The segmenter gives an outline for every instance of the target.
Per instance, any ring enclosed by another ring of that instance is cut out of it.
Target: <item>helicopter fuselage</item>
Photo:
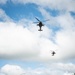
[[[52,53],[52,57],[53,56],[56,54],[54,50]]]
[[[42,22],[38,22],[40,23],[36,25],[40,27],[39,31],[42,31],[41,27],[45,25],[42,24]]]

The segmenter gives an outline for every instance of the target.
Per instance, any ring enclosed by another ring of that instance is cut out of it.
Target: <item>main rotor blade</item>
[[[40,23],[38,22],[32,22],[35,23]]]
[[[39,19],[35,17],[39,22],[41,21]]]
[[[44,22],[49,21],[49,19],[47,20],[41,21]]]

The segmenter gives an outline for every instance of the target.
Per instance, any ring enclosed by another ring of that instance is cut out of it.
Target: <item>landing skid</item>
[[[40,31],[44,31],[42,30],[37,30]]]

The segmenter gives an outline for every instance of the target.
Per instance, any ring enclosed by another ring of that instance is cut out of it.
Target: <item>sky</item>
[[[75,0],[0,0],[0,75],[39,75],[73,75],[74,72],[75,74]],[[33,22],[37,22],[36,18],[35,18],[36,16],[40,21],[49,20],[45,22],[43,22],[44,26],[42,28],[43,31],[38,31],[39,27],[36,25],[38,24]],[[53,57],[51,53],[53,51],[57,52],[56,53]]]

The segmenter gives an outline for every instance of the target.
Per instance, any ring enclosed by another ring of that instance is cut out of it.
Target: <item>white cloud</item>
[[[11,65],[7,64],[8,65],[3,66],[0,71],[2,73],[0,74],[7,75],[20,75],[25,72],[24,71],[20,66],[15,65]]]
[[[50,16],[49,12],[48,12],[43,8],[39,8],[40,11],[42,15],[46,18],[50,18],[52,20],[48,22],[48,26],[49,24],[53,24],[49,26],[51,27],[52,26],[56,27],[55,26],[60,28],[61,29],[55,32],[55,34],[53,31],[52,34],[54,33],[54,37],[53,35],[52,38],[54,41],[55,41],[58,48],[57,47],[58,50],[57,52],[59,59],[63,60],[61,59],[65,59],[68,58],[66,59],[74,58],[75,56],[74,52],[75,54],[75,47],[74,46],[75,42],[75,38],[74,40],[75,36],[75,21],[73,17],[71,16],[69,12],[67,12],[63,14],[59,15],[55,17]],[[44,16],[45,15],[47,16]]]
[[[68,72],[64,73],[64,75],[74,75],[74,73],[66,73]]]
[[[35,74],[38,75],[72,75],[73,72],[75,72],[75,64],[71,63],[50,63],[48,62],[56,61],[56,60],[60,62],[60,60],[69,59],[74,59],[75,57],[75,25],[75,21],[73,17],[71,16],[69,12],[65,12],[62,16],[62,14],[54,18],[51,16],[50,16],[49,12],[48,12],[43,8],[39,8],[40,11],[42,15],[46,18],[50,18],[52,20],[48,23],[49,25],[49,23],[54,25],[58,24],[59,27],[60,25],[60,30],[54,33],[54,32],[46,26],[43,27],[43,31],[42,32],[38,32],[38,28],[30,21],[25,19],[23,19],[16,23],[12,21],[12,19],[8,16],[7,15],[4,11],[5,10],[0,9],[0,19],[4,21],[5,22],[0,22],[0,59],[17,59],[33,61],[40,61],[47,62],[48,67],[49,68],[41,69],[37,69],[39,68],[32,70],[34,69],[23,69],[19,66],[15,65],[8,65],[10,64],[3,66],[0,70],[0,75],[32,75],[30,74],[35,75]],[[61,1],[57,0],[57,2],[54,0],[40,0],[36,1],[32,0],[32,2],[32,3],[36,3],[36,4],[44,6],[49,6],[47,7],[61,10],[70,11],[75,11],[74,4],[75,3],[74,0],[70,0],[66,1],[65,0]],[[27,3],[31,2],[30,0],[12,0],[14,2],[23,3]],[[53,57],[52,58],[50,50],[57,50],[55,56]],[[54,42],[52,41],[53,39],[54,41]],[[67,72],[69,73],[64,73]],[[46,14],[46,17],[45,16]],[[24,26],[26,27],[23,27]],[[54,37],[53,35],[54,34]],[[49,63],[49,66],[48,64]]]
[[[59,63],[53,63],[48,65],[49,64],[47,64],[49,68],[51,67],[52,70],[56,70],[55,69],[59,71],[63,71],[65,73],[66,72],[71,73],[75,73],[75,64],[73,63],[68,63],[70,62],[65,63],[61,63],[57,62]]]
[[[49,29],[47,28],[45,28],[43,29],[47,31],[40,32],[39,33],[37,28],[37,30],[33,30],[31,29],[35,28],[34,25],[29,24],[34,27],[31,27],[23,28],[24,27],[20,25],[16,25],[18,24],[13,22],[8,22],[2,23],[1,21],[0,26],[0,36],[1,34],[0,39],[0,58],[11,59],[17,59],[15,58],[19,59],[23,59],[28,60],[33,59],[34,61],[41,60],[41,61],[44,60],[44,62],[47,58],[47,60],[50,59],[49,56],[51,57],[50,50],[50,49],[53,50],[51,49],[55,49],[58,47],[50,40],[49,39],[51,33]]]
[[[75,65],[73,64],[67,64],[57,63],[59,64],[54,64],[53,66],[51,63],[51,66],[46,67],[48,68],[36,68],[32,69],[31,67],[29,68],[24,68],[24,69],[21,67],[17,65],[11,65],[7,64],[2,67],[1,67],[0,71],[0,75],[36,75],[34,74],[39,75],[73,75],[73,74],[75,71]],[[55,67],[54,68],[54,69],[51,68]],[[72,67],[73,67],[73,68],[72,69]],[[69,71],[69,69],[70,69],[70,70]]]
[[[0,57],[4,58],[2,57],[6,58],[7,55],[7,58],[10,58],[11,55],[11,58],[16,58],[18,56],[19,58],[19,53],[21,57],[27,56],[28,58],[28,56],[31,57],[32,56],[33,58],[34,55],[37,56],[39,51],[40,50],[36,50],[38,49],[37,46],[37,40],[33,33],[28,30],[27,28],[23,28],[23,26],[18,26],[14,23],[9,22],[7,23],[0,23],[0,28],[1,26],[0,30],[1,28],[0,33],[1,37],[0,38],[0,42],[1,40],[0,45]]]
[[[75,7],[74,9],[75,5],[75,1],[73,0],[56,0],[58,1],[54,0],[31,0],[33,1],[29,0],[10,0],[15,3],[20,3],[24,4],[29,3],[34,3],[41,6],[46,7],[53,9],[64,10],[71,11],[75,11]]]
[[[0,4],[7,4],[5,3],[9,0],[0,0]]]
[[[26,60],[43,61],[47,61],[45,62],[52,60],[58,60],[58,61],[63,59],[67,59],[74,58],[75,56],[75,50],[74,52],[75,47],[74,46],[75,42],[74,37],[75,39],[75,28],[74,24],[75,24],[74,20],[70,14],[69,13],[62,15],[60,15],[56,17],[55,18],[51,17],[55,23],[54,22],[54,26],[56,22],[57,23],[59,24],[61,28],[60,31],[55,32],[55,33],[50,29],[46,26],[43,27],[43,31],[42,32],[38,32],[38,28],[34,24],[33,25],[31,21],[25,19],[19,20],[21,21],[14,23],[16,22],[11,21],[10,19],[5,13],[2,9],[1,11],[1,14],[6,15],[6,16],[4,16],[5,19],[6,18],[6,20],[5,22],[0,22],[0,58],[5,59],[21,59]],[[39,9],[41,13],[43,16],[46,15],[50,17],[48,12],[44,9],[42,8]],[[57,50],[56,53],[55,57],[52,57],[51,54],[50,50]],[[1,18],[3,19],[3,16]],[[50,24],[52,22],[51,20]],[[42,11],[40,10],[42,9]],[[5,17],[7,16],[7,17],[8,18]],[[24,26],[26,27],[23,27]],[[53,40],[55,41],[52,41]]]
[[[66,64],[62,63],[60,63],[57,65],[61,67],[59,68],[63,70],[63,71],[67,71],[71,73],[75,73],[75,65],[71,63]]]
[[[0,20],[5,21],[12,21],[12,19],[8,16],[7,15],[3,9],[0,9]]]
[[[4,11],[5,10],[0,9],[0,14],[1,12],[0,18],[4,21],[6,22],[0,22],[0,58],[7,59],[20,59],[27,60],[42,61],[46,61],[63,59],[67,59],[74,58],[75,56],[75,50],[74,52],[75,48],[74,46],[75,42],[75,38],[74,40],[75,36],[75,22],[71,15],[67,11],[65,14],[61,15],[58,16],[54,18],[55,17],[50,16],[49,12],[47,12],[44,8],[40,7],[42,8],[38,8],[42,15],[46,18],[50,18],[52,20],[47,24],[51,24],[51,22],[53,26],[54,25],[58,24],[58,27],[60,24],[61,30],[54,33],[51,28],[50,30],[47,26],[44,26],[43,28],[43,32],[38,32],[38,28],[34,24],[33,25],[31,21],[25,19],[19,20],[21,21],[14,23],[16,22],[13,22],[11,18],[8,16],[7,15]],[[55,57],[52,57],[50,51],[51,50],[57,50],[56,53]],[[46,16],[46,17],[44,16],[45,14]],[[23,27],[24,25],[25,27],[25,28]]]
[[[72,16],[68,13],[67,14],[59,16],[58,18],[57,16],[57,20],[61,28],[61,30],[57,32],[56,37],[56,39],[55,39],[57,43],[58,44],[60,49],[60,53],[62,53],[62,57],[67,58],[71,58],[69,57],[74,58],[75,56],[74,52],[75,54],[75,47],[74,46],[75,42],[75,38],[74,40],[75,36],[75,22]]]
[[[75,25],[74,27],[75,23],[74,18],[71,16],[69,12],[66,12],[66,13],[62,15],[62,13],[60,16],[56,17],[57,20],[61,27],[66,31],[67,30],[71,31],[75,31]]]
[[[50,15],[50,12],[48,12],[48,11],[41,7],[38,7],[38,9],[43,17],[44,17],[45,19],[49,21],[46,22],[46,27],[48,24],[51,27],[51,26],[57,26],[58,24],[56,17],[54,17]],[[48,20],[49,19],[49,20]]]
[[[54,49],[53,47],[55,47],[53,46],[51,48],[49,47],[49,48],[47,48],[48,46],[51,45],[51,44],[54,45],[51,40],[49,40],[50,35],[51,36],[51,33],[53,31],[49,30],[47,27],[45,27],[43,29],[46,30],[40,33],[40,32],[38,32],[38,29],[37,26],[35,26],[34,24],[32,24],[32,22],[30,21],[29,20],[27,21],[27,20],[24,21],[23,19],[22,22],[20,21],[16,23],[15,22],[11,21],[11,19],[7,16],[4,11],[1,9],[1,13],[2,15],[1,15],[1,19],[7,18],[5,19],[5,22],[0,22],[0,58],[2,58],[2,59],[24,59],[24,60],[30,60],[33,59],[34,61],[38,60],[38,61],[41,60],[43,58],[43,60],[45,60],[44,57],[46,57],[47,58],[48,56],[50,56],[50,53],[48,53],[50,51],[50,49],[52,49],[52,48]],[[47,54],[45,54],[46,48],[49,49],[47,50],[48,56],[46,57]],[[46,45],[45,42],[47,43],[48,42],[48,44]],[[23,27],[23,25],[26,26],[26,27]],[[44,57],[43,56],[42,54],[44,54]],[[45,45],[47,46],[47,47],[45,47]],[[43,38],[43,41],[42,38]],[[4,16],[4,15],[6,15]],[[25,24],[25,23],[27,23]],[[27,25],[29,25],[27,26]],[[28,27],[26,28],[26,27]],[[36,59],[36,58],[38,58]],[[46,40],[46,41],[45,41]],[[43,42],[44,42],[44,43]],[[44,52],[44,53],[43,52]],[[48,59],[49,59],[49,58]]]
[[[1,18],[4,19],[2,18],[6,18],[5,22],[0,22],[0,58],[3,59],[20,59],[27,60],[31,60],[38,61],[36,60],[40,61],[38,60],[43,61],[51,59],[48,57],[51,56],[50,51],[49,53],[50,49],[55,49],[56,47],[56,45],[50,40],[49,39],[50,36],[52,36],[51,30],[48,30],[50,29],[46,27],[42,28],[45,30],[42,32],[38,32],[38,30],[37,25],[36,27],[33,23],[32,25],[32,22],[28,20],[29,21],[25,20],[24,22],[24,20],[17,22],[16,23],[10,20],[10,19],[3,10],[1,10],[1,14],[2,14]],[[23,25],[25,26],[27,27],[23,27]],[[44,53],[47,52],[47,54]],[[45,60],[44,58],[45,56]]]

